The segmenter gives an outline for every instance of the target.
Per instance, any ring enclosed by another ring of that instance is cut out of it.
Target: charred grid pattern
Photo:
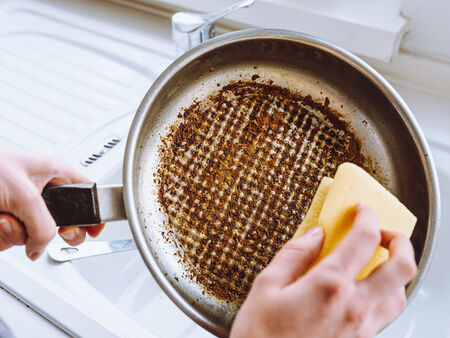
[[[168,217],[169,240],[173,240],[180,250],[180,258],[187,267],[189,277],[204,287],[205,292],[225,300],[239,304],[244,300],[255,277],[270,261],[275,254],[292,235],[305,216],[322,176],[333,176],[338,165],[346,161],[362,164],[363,160],[358,142],[343,122],[330,112],[328,99],[322,104],[278,86],[248,82],[237,82],[225,86],[216,94],[203,101],[195,103],[180,113],[180,122],[173,125],[160,150],[161,161],[157,177],[160,203]]]

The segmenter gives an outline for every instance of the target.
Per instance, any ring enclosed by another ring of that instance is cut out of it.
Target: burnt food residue
[[[325,176],[333,177],[338,165],[346,161],[362,165],[363,161],[358,140],[343,121],[329,107],[330,101],[320,102],[275,85],[240,81],[226,85],[215,94],[202,101],[197,101],[180,113],[178,122],[171,127],[160,148],[160,164],[157,177],[159,200],[168,219],[166,237],[179,248],[179,259],[186,267],[188,277],[202,286],[206,293],[236,304],[242,304],[257,273],[265,267],[285,242],[289,240],[304,217],[320,181]]]

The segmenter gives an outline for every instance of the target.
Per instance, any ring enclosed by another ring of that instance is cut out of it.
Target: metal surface
[[[131,238],[126,240],[106,241],[91,241],[85,242],[75,247],[70,246],[64,243],[51,244],[47,248],[47,253],[50,258],[58,262],[63,262],[72,260],[117,252],[130,250],[137,248],[135,243]]]
[[[123,198],[123,187],[120,185],[111,185],[107,186],[97,186],[97,191],[98,205],[101,222],[107,222],[112,221],[123,220],[127,219],[127,215],[125,209]]]
[[[158,164],[158,147],[161,143],[160,137],[168,131],[167,127],[176,121],[180,108],[189,106],[194,98],[203,99],[218,88],[217,84],[226,84],[232,80],[249,80],[256,72],[262,81],[272,81],[277,84],[323,100],[328,97],[331,108],[339,112],[361,141],[362,151],[372,168],[377,168],[378,177],[419,219],[412,238],[420,271],[407,289],[409,299],[415,294],[429,266],[437,228],[440,210],[437,177],[428,146],[413,115],[397,92],[373,69],[354,55],[318,39],[299,33],[275,30],[250,30],[225,35],[193,49],[178,59],[158,78],[142,101],[132,125],[127,143],[124,164],[125,205],[134,237],[143,259],[157,281],[173,301],[196,322],[217,335],[227,335],[237,308],[212,298],[204,296],[201,289],[188,280],[181,278],[184,270],[174,254],[176,250],[162,238],[164,216],[158,206],[157,189],[153,176]]]
[[[173,15],[171,20],[172,24],[172,37],[175,47],[177,56],[181,55],[192,48],[197,46],[215,36],[214,25],[216,21],[238,10],[252,6],[256,0],[243,0],[223,10],[212,13],[200,14],[201,13],[180,12]]]

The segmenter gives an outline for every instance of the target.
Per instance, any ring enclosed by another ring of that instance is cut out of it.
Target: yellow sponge
[[[381,228],[398,231],[410,237],[414,228],[417,218],[392,194],[360,167],[351,163],[345,163],[339,166],[334,179],[324,178],[320,184],[307,215],[295,234],[294,237],[301,235],[313,226],[318,225],[323,227],[325,235],[322,250],[313,265],[316,264],[333,250],[350,229],[353,219],[353,209],[356,203],[361,202],[372,208],[377,215]],[[359,280],[363,279],[380,264],[389,258],[389,252],[380,246],[366,266],[362,269],[355,279]]]
[[[293,237],[294,238],[302,235],[308,231],[311,228],[318,225],[318,219],[329,190],[333,182],[333,179],[328,177],[324,177],[321,182],[315,194],[305,218],[301,224],[298,228]]]

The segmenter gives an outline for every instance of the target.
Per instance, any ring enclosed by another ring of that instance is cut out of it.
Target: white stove
[[[0,142],[58,156],[96,182],[121,183],[121,164],[128,128],[141,99],[158,75],[175,58],[170,35],[169,17],[98,0],[2,0],[0,4]],[[210,335],[184,315],[167,297],[152,278],[136,250],[58,264],[44,257],[33,263],[27,260],[22,247],[0,253],[0,316],[18,336],[27,336],[26,329],[20,325],[20,311],[37,312],[60,329],[46,328],[45,336],[72,335],[86,337],[147,337],[153,335],[164,337],[201,337]],[[416,116],[430,144],[439,175],[442,201],[442,217],[433,262],[423,285],[404,313],[381,333],[379,337],[450,337],[450,247],[447,243],[450,239],[450,211],[446,208],[450,199],[450,64],[402,52],[391,65],[368,60],[395,86]],[[126,221],[107,225],[99,240],[132,238]],[[34,310],[12,304],[16,301],[11,294]],[[100,159],[91,155],[101,153]]]

